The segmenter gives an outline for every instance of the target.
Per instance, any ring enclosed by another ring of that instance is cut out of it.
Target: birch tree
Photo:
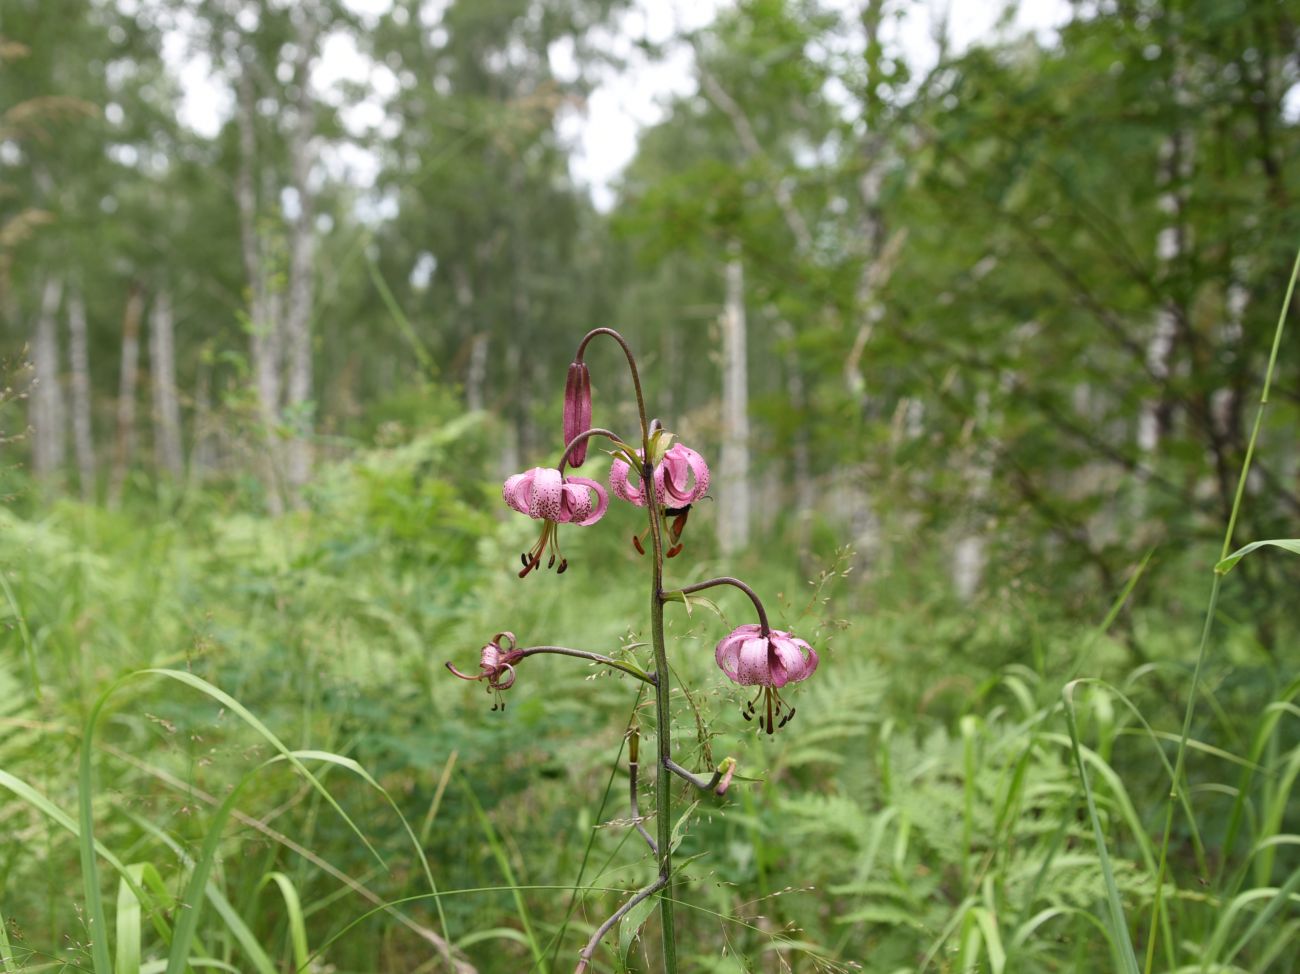
[[[150,372],[152,385],[154,444],[156,467],[175,483],[179,483],[184,475],[184,463],[182,450],[180,408],[175,373],[175,326],[172,300],[168,290],[161,290],[155,298],[150,318]]]
[[[30,424],[32,432],[32,462],[34,476],[46,482],[57,480],[66,458],[66,413],[63,393],[58,318],[63,286],[59,278],[51,276],[43,283],[31,347],[31,357],[34,381],[30,395]]]
[[[69,294],[67,311],[69,335],[69,357],[72,406],[72,425],[79,489],[83,501],[94,502],[96,494],[96,467],[92,410],[92,395],[85,302],[79,290]]]

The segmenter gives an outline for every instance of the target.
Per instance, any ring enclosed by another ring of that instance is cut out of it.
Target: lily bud
[[[591,428],[591,391],[589,371],[584,362],[574,362],[569,367],[565,389],[563,434],[566,445],[578,436]],[[567,461],[571,467],[578,468],[584,463],[587,453],[587,440],[572,449]]]

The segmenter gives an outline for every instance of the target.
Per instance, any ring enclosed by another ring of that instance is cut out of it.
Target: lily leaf
[[[1272,539],[1253,542],[1244,546],[1217,563],[1215,567],[1215,572],[1220,575],[1225,575],[1235,567],[1237,563],[1248,554],[1262,547],[1274,546],[1300,555],[1300,539]]]

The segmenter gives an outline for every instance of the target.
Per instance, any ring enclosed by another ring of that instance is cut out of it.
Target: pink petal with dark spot
[[[609,502],[607,493],[602,485],[588,478],[578,477],[570,477],[566,485],[566,491],[572,491],[581,496],[581,503],[574,503],[572,521],[580,526],[589,526],[600,520],[606,512]],[[594,493],[596,499],[594,505],[588,493],[588,489]]]
[[[769,649],[770,637],[764,637],[760,635],[744,640],[737,654],[738,662],[736,682],[742,685],[771,685],[771,678],[769,660]]]
[[[550,520],[558,520],[561,513],[561,503],[563,479],[558,470],[551,468],[535,468],[528,514],[534,517],[538,517]]]
[[[542,468],[534,468],[524,473],[514,475],[507,480],[503,488],[503,494],[508,505],[515,510],[531,517],[536,517],[531,508],[531,498],[533,483],[536,473]]]

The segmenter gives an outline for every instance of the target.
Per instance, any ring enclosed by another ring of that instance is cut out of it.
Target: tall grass
[[[527,526],[492,518],[488,430],[447,410],[434,431],[396,448],[367,451],[324,477],[310,509],[274,522],[200,492],[178,499],[163,519],[150,503],[118,515],[65,502],[0,516],[6,547],[0,583],[0,970],[151,971],[565,971],[592,930],[645,874],[644,851],[627,837],[625,764],[609,760],[637,707],[639,683],[549,660],[529,661],[502,714],[440,673],[447,658],[471,666],[484,637],[502,628],[634,655],[645,636],[613,621],[637,616],[644,593],[594,583],[631,553],[618,532],[575,539],[561,598],[524,600],[508,565],[527,541]],[[1201,578],[1176,551],[1156,551],[1080,619],[1046,588],[998,587],[971,605],[951,599],[939,555],[922,553],[891,576],[861,582],[832,571],[809,599],[802,580],[750,565],[765,589],[788,592],[772,622],[811,635],[824,669],[795,695],[799,717],[771,742],[746,731],[739,700],[715,673],[710,622],[674,608],[667,619],[676,648],[677,736],[693,763],[732,753],[741,769],[725,808],[696,808],[676,832],[690,892],[677,903],[682,967],[694,971],[1286,971],[1299,964],[1300,831],[1293,788],[1300,772],[1299,683],[1280,665],[1260,665],[1251,618],[1232,618],[1232,530],[1213,578],[1213,610],[1197,621],[1176,609]],[[600,961],[609,969],[650,970],[658,955],[653,920],[631,916]],[[1243,556],[1289,558],[1286,538]],[[1194,668],[1186,650],[1205,634]],[[1295,632],[1280,614],[1279,641]]]

